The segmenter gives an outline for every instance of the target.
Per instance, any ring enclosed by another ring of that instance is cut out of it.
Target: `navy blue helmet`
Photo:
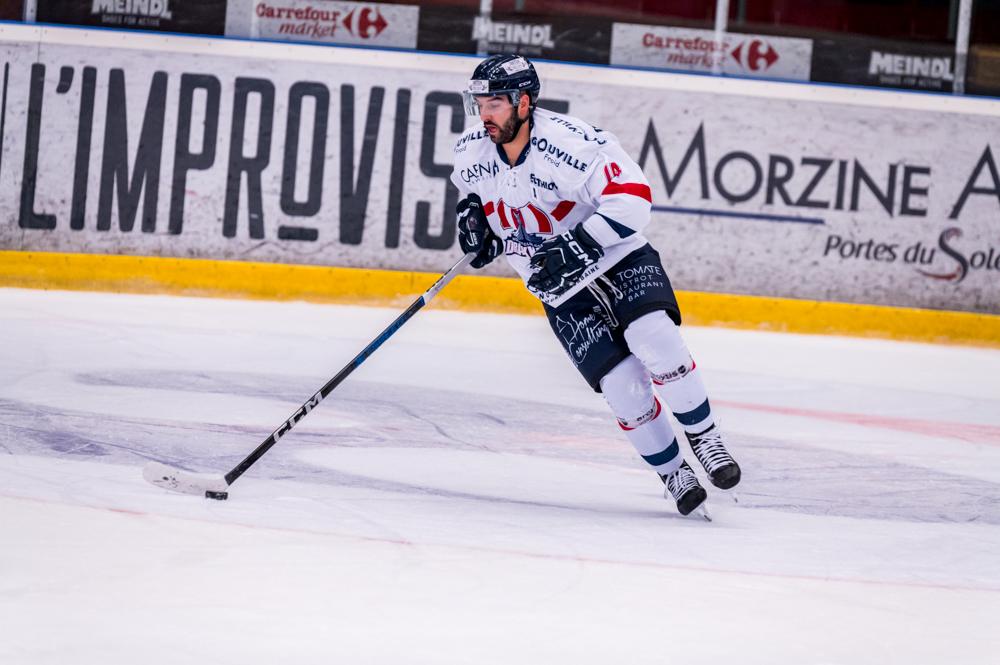
[[[510,54],[499,54],[488,57],[477,66],[463,94],[463,100],[466,112],[470,115],[479,115],[479,107],[476,97],[506,95],[514,106],[518,105],[521,94],[528,94],[531,105],[536,103],[540,90],[540,82],[532,63],[522,56]]]

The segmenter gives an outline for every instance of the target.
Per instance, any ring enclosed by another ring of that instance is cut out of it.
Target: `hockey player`
[[[698,370],[680,334],[681,317],[675,296],[658,254],[641,233],[650,220],[651,192],[641,169],[623,150],[615,137],[576,118],[537,108],[540,83],[533,66],[524,56],[494,55],[479,63],[463,95],[466,112],[483,121],[464,133],[456,145],[452,180],[461,193],[457,211],[461,250],[477,254],[472,266],[480,269],[502,254],[523,279],[529,291],[541,300],[552,328],[580,373],[595,391],[602,392],[622,430],[644,460],[658,472],[680,513],[687,515],[703,503],[707,494],[683,456],[657,393],[682,425],[693,451],[714,485],[727,490],[740,482],[740,469],[725,447]]]

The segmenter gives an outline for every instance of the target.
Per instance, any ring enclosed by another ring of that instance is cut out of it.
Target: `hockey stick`
[[[243,460],[223,476],[193,473],[154,461],[147,463],[143,470],[143,477],[152,484],[171,491],[200,495],[214,499],[223,500],[228,498],[227,488],[244,473],[314,408],[415,314],[427,304],[458,274],[475,258],[475,254],[467,254],[445,273],[335,376],[297,410],[265,440]]]

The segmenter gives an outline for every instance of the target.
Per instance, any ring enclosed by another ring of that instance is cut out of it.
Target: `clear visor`
[[[485,105],[488,109],[490,105],[509,105],[517,106],[520,98],[520,92],[507,92],[496,94],[488,94],[478,93],[467,90],[462,92],[463,98],[463,104],[466,114],[472,116],[479,116],[481,112],[481,107]]]

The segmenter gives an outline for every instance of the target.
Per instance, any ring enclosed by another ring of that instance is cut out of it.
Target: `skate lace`
[[[665,483],[668,490],[674,499],[677,500],[691,490],[699,485],[697,478],[688,465],[685,463],[675,471],[675,472],[665,477]]]
[[[712,474],[719,468],[734,464],[734,460],[723,445],[721,431],[714,427],[708,431],[694,437],[691,443],[693,451],[708,473]]]

